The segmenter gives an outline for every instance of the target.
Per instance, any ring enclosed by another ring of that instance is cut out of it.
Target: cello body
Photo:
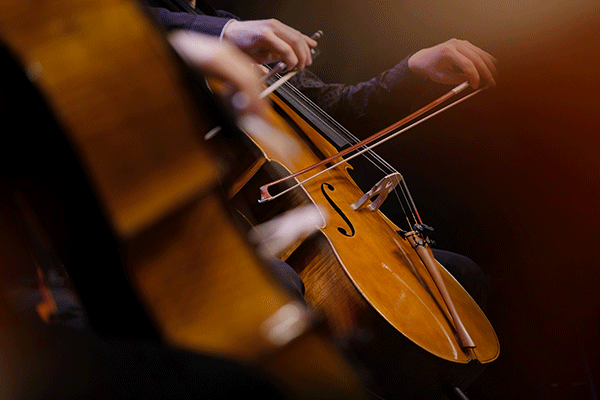
[[[278,213],[305,203],[317,204],[328,215],[317,233],[298,241],[277,255],[293,267],[305,282],[307,303],[326,316],[337,343],[343,344],[349,358],[358,362],[369,378],[369,389],[379,397],[429,399],[448,391],[466,389],[487,363],[499,356],[499,343],[493,328],[483,312],[465,290],[442,266],[438,269],[468,332],[475,343],[475,348],[464,348],[457,336],[453,319],[431,275],[400,229],[378,210],[372,211],[364,207],[355,210],[350,206],[365,194],[350,177],[352,166],[347,163],[325,172],[271,201],[259,204],[259,187],[324,160],[338,152],[315,125],[308,122],[300,107],[290,101],[289,93],[282,96],[276,91],[271,97],[273,104],[273,124],[288,134],[293,148],[301,149],[294,158],[283,159],[279,154],[269,151],[271,144],[255,139],[254,144],[263,156],[242,175],[243,181],[233,183],[231,193],[233,207],[238,209],[244,223],[258,224]],[[323,170],[324,166],[296,179],[302,180]],[[274,185],[276,194],[293,184]]]
[[[190,93],[187,85],[196,84],[163,37],[136,3],[126,0],[4,1],[0,6],[0,40],[16,58],[65,137],[54,138],[55,130],[46,129],[25,135],[19,145],[35,140],[40,152],[49,151],[43,158],[30,157],[32,176],[42,170],[55,180],[58,190],[52,196],[60,206],[41,216],[54,250],[60,256],[82,300],[92,329],[101,333],[156,339],[171,347],[235,360],[263,371],[292,398],[363,398],[357,375],[327,339],[307,308],[286,294],[235,224],[218,187],[224,164],[201,138],[214,123],[209,111],[217,106],[203,96]],[[61,224],[47,223],[60,207],[67,211]],[[47,201],[43,193],[32,204]],[[12,153],[26,153],[23,149],[13,148]]]

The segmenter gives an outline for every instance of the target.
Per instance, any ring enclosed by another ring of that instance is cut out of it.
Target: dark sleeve
[[[235,19],[233,15],[226,13],[220,13],[219,16],[214,16],[186,13],[188,12],[175,12],[159,7],[148,7],[152,15],[156,18],[158,22],[168,30],[177,28],[190,30],[201,33],[213,36],[219,36],[226,23],[231,19]]]
[[[216,13],[216,14],[218,17],[231,19],[240,20],[240,18],[233,14],[229,12],[221,10],[217,10]]]
[[[306,68],[289,81],[341,124],[359,137],[365,137],[380,130],[408,114],[414,101],[419,97],[425,88],[427,81],[408,70],[408,56],[392,68],[369,80],[355,85],[331,84],[324,83]]]

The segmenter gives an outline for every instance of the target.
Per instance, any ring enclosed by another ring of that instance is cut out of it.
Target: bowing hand
[[[497,60],[485,51],[465,40],[452,39],[429,48],[422,49],[411,56],[407,62],[410,70],[437,83],[446,84],[459,84],[468,80],[471,86],[475,89],[486,86],[492,87],[496,85],[498,73],[496,68]]]

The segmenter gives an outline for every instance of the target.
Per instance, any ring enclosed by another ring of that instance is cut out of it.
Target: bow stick
[[[301,185],[325,172],[366,152],[380,145],[440,113],[462,102],[487,88],[488,87],[481,88],[466,96],[436,111],[404,128],[397,131],[376,143],[370,146],[367,145],[379,139],[428,112],[466,89],[469,85],[468,81],[457,86],[448,92],[404,118],[373,135],[338,153],[306,168],[260,187],[260,196],[259,203],[263,203],[274,199]],[[363,146],[367,146],[353,155],[336,163],[322,171],[274,195],[269,194],[269,187],[286,181],[308,172],[316,168],[348,154]]]

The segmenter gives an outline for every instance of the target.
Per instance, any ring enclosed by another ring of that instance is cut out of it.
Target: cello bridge
[[[396,172],[386,176],[374,185],[372,189],[371,189],[350,206],[354,210],[356,210],[363,206],[368,200],[373,198],[372,203],[367,206],[367,210],[373,211],[377,210],[389,195],[403,179],[400,173]]]

